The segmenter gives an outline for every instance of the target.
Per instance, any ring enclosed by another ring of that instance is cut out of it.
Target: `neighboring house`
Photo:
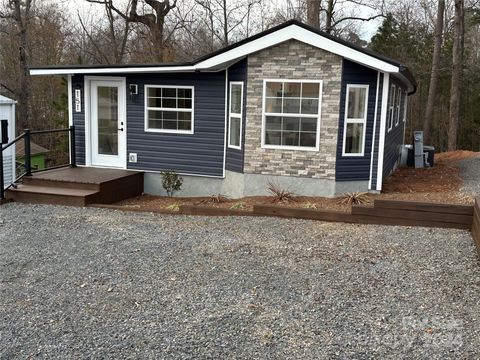
[[[0,120],[7,120],[8,126],[7,132],[9,142],[15,139],[15,111],[16,101],[8,98],[4,96],[0,95]],[[10,186],[15,179],[16,174],[15,169],[14,152],[15,154],[15,144],[3,151],[3,168],[4,182],[3,186],[6,187]],[[0,140],[1,138],[1,131],[2,131],[0,127]]]
[[[35,67],[30,70],[31,75],[68,75],[71,122],[76,128],[76,150],[78,163],[85,166],[119,168],[145,171],[145,192],[155,194],[163,193],[160,171],[173,170],[184,175],[184,189],[177,195],[205,195],[220,193],[236,197],[265,194],[268,182],[273,181],[299,194],[332,196],[346,191],[379,191],[382,187],[382,180],[391,173],[398,163],[404,136],[407,96],[416,91],[416,82],[408,69],[400,63],[336,38],[296,21],[290,21],[191,62],[178,64],[163,64]]]
[[[49,151],[49,150],[33,142],[30,142],[31,166],[32,170],[42,170],[46,169],[46,155]],[[17,164],[24,165],[25,163],[25,150],[24,141],[19,141],[16,145],[16,158]]]

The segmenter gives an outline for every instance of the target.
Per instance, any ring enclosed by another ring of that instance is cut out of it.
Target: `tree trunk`
[[[452,75],[451,84],[450,113],[448,135],[448,151],[454,151],[457,147],[457,137],[460,114],[460,106],[462,82],[463,58],[463,45],[464,23],[464,0],[455,0],[454,30],[453,47]]]
[[[320,16],[320,4],[321,0],[307,0],[307,23],[311,26],[316,28],[320,28],[319,18]]]
[[[228,21],[227,4],[226,0],[223,0],[223,17],[224,19],[223,24],[224,40],[223,44],[224,46],[228,46],[229,42],[228,35]]]
[[[435,40],[432,60],[432,64],[430,82],[428,97],[426,107],[424,123],[423,129],[425,142],[429,143],[431,140],[430,136],[434,105],[437,91],[437,87],[439,76],[439,70],[441,51],[442,46],[445,5],[445,0],[439,0],[438,3],[437,15],[435,29]]]
[[[334,4],[334,0],[328,0],[328,3],[326,15],[326,22],[325,29],[326,33],[331,34],[333,30],[333,24]]]
[[[24,4],[21,0],[15,0],[13,3],[13,18],[19,30],[19,40],[20,44],[19,53],[19,64],[20,68],[19,89],[18,93],[16,94],[18,102],[18,123],[21,129],[29,128],[29,111],[30,89],[28,70],[28,26],[30,22],[30,16],[31,0],[27,0]],[[22,12],[22,6],[24,7]]]

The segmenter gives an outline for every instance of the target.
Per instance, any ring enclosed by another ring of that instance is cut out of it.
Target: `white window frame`
[[[368,111],[369,89],[369,85],[363,84],[347,84],[346,90],[345,107],[344,124],[343,139],[342,156],[347,157],[361,157],[365,156],[365,152],[366,132]],[[365,107],[364,114],[363,118],[356,118],[348,119],[348,111],[349,91],[351,88],[355,88],[366,89]],[[346,140],[347,124],[350,123],[363,124],[363,134],[362,149],[361,153],[348,153],[345,151],[346,145]]]
[[[231,81],[229,87],[229,102],[228,115],[229,113],[228,121],[229,125],[228,130],[228,147],[233,149],[242,150],[243,121],[244,91],[244,81]],[[231,111],[232,89],[232,85],[241,85],[241,100],[240,113],[232,113]],[[231,125],[231,117],[240,118],[240,125],[239,146],[234,145],[230,143]]]
[[[396,114],[395,122],[395,126],[398,126],[400,122],[400,115],[401,105],[403,90],[402,88],[398,87],[396,94],[395,104]]]
[[[144,128],[145,132],[165,133],[176,134],[194,134],[194,101],[195,95],[194,90],[194,86],[178,85],[149,85],[144,86],[145,107],[144,112]],[[186,89],[190,89],[192,92],[192,104],[191,109],[179,108],[166,108],[148,107],[148,90],[151,88],[163,88]],[[148,113],[149,110],[161,111],[182,112],[191,112],[191,130],[186,130],[162,129],[149,128]]]
[[[261,148],[268,149],[290,150],[305,151],[319,151],[320,145],[321,108],[322,106],[323,84],[323,80],[297,79],[264,79],[263,82],[262,117],[261,140]],[[271,145],[265,144],[266,126],[266,119],[267,113],[265,112],[266,100],[266,82],[287,83],[315,83],[319,84],[319,94],[318,115],[314,114],[300,114],[278,113],[268,113],[268,116],[295,117],[317,118],[316,145],[315,147],[299,147],[293,146]]]
[[[388,100],[389,101],[388,108],[388,120],[387,118],[388,124],[388,132],[389,132],[393,129],[394,121],[395,98],[396,91],[396,87],[393,83],[390,86],[390,92]]]

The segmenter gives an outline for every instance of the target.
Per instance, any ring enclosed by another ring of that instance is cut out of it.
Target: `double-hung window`
[[[403,94],[403,90],[400,88],[397,89],[396,97],[395,102],[396,100],[395,115],[395,126],[399,126],[398,125],[400,121],[401,109],[401,102]]]
[[[145,85],[145,131],[173,133],[185,133],[192,134],[194,129],[194,118],[193,114],[194,102],[194,88],[190,86],[169,86]]]
[[[262,136],[262,146],[265,148],[274,148],[298,150],[318,150],[319,146],[320,114],[322,82],[320,81],[290,80],[264,80],[264,106]]]
[[[343,156],[364,156],[366,124],[368,107],[368,99],[369,85],[358,85],[348,84],[346,91],[346,104],[344,130],[344,137]]]
[[[229,138],[228,145],[230,148],[241,149],[242,133],[242,126],[243,104],[243,82],[230,82],[230,93],[229,100],[230,98],[229,115]]]
[[[395,85],[391,85],[388,101],[389,112],[388,113],[388,131],[392,130],[394,122],[395,96],[396,91],[396,87]]]

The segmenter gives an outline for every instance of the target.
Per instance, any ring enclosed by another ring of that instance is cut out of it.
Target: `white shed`
[[[15,109],[16,101],[0,95],[0,120],[8,120],[8,140],[11,141],[15,138]],[[8,186],[14,181],[15,177],[15,145],[13,145],[7,149],[3,152],[4,164],[4,186]],[[1,140],[1,133],[0,138]],[[1,126],[0,129],[1,132]]]

